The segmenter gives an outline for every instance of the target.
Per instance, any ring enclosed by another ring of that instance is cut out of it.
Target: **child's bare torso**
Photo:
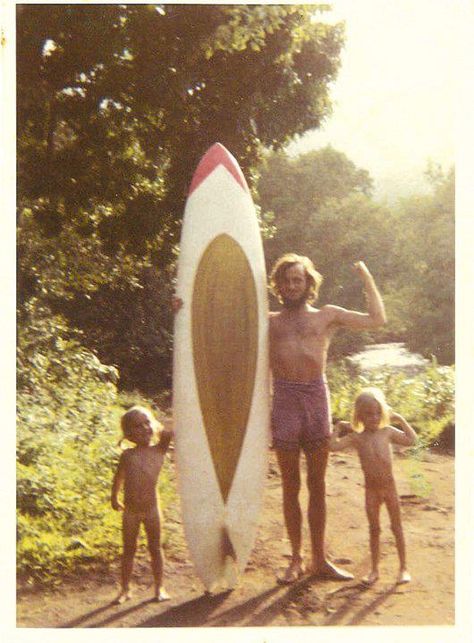
[[[357,450],[364,475],[367,484],[371,486],[385,486],[394,482],[392,464],[393,459],[390,435],[391,427],[386,427],[372,431],[364,430],[362,433],[354,434],[354,445]]]
[[[146,511],[153,509],[157,506],[156,487],[160,471],[164,461],[165,453],[157,446],[151,446],[140,448],[132,448],[123,453],[124,461],[125,476],[124,485],[124,502],[126,509],[139,512]]]

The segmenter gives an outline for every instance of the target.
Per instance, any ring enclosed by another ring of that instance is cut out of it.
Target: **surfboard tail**
[[[223,576],[228,587],[231,589],[235,588],[238,583],[237,554],[231,540],[229,532],[225,525],[222,529],[222,549],[224,572]]]
[[[229,534],[228,528],[225,525],[222,529],[222,552],[224,561],[228,557],[235,561],[237,560],[237,556]]]

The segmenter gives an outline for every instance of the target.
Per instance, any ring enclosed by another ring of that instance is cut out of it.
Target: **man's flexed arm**
[[[387,322],[383,301],[381,296],[376,286],[374,279],[363,261],[358,261],[354,266],[354,270],[364,282],[364,289],[366,294],[369,316],[375,326],[380,326]]]
[[[354,264],[353,268],[356,273],[363,281],[367,302],[368,312],[364,313],[348,310],[335,306],[330,306],[333,316],[333,323],[358,330],[362,330],[374,328],[381,326],[386,322],[386,316],[383,301],[372,276],[364,262],[360,261]]]

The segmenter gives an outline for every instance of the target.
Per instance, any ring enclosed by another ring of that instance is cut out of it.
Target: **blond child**
[[[111,503],[114,510],[123,511],[122,529],[123,545],[121,572],[121,590],[114,603],[120,604],[131,598],[130,583],[140,524],[144,525],[150,554],[155,587],[154,600],[159,601],[169,600],[169,596],[162,586],[163,566],[163,556],[161,546],[161,520],[156,488],[158,478],[172,435],[172,431],[163,427],[153,416],[148,409],[138,406],[133,406],[121,418],[122,437],[120,444],[125,440],[135,443],[135,447],[126,449],[122,452],[112,484]],[[123,505],[119,498],[119,493],[122,487],[124,491]]]
[[[406,551],[401,519],[400,504],[392,468],[392,443],[404,446],[411,446],[415,444],[417,437],[413,429],[400,414],[391,411],[381,390],[377,388],[367,388],[362,391],[355,400],[352,423],[339,421],[331,438],[331,451],[340,451],[351,447],[356,449],[358,454],[365,479],[365,502],[369,526],[372,567],[370,573],[362,580],[367,585],[373,584],[379,577],[380,506],[385,503],[388,512],[400,562],[400,568],[397,583],[406,583],[412,580],[406,565]],[[342,429],[349,429],[349,433],[343,437],[338,437]],[[398,425],[400,429],[389,425],[390,420]]]

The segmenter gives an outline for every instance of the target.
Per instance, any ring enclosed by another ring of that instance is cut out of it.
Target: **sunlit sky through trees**
[[[458,23],[461,2],[457,0],[399,0],[392,2],[381,0],[332,0],[333,11],[324,20],[346,21],[346,44],[342,57],[342,66],[333,88],[334,112],[323,129],[306,134],[298,144],[291,146],[291,152],[303,152],[329,144],[346,154],[358,165],[368,170],[374,179],[377,195],[393,197],[413,192],[423,186],[423,175],[429,159],[447,169],[454,161],[454,122],[456,95],[456,67]]]

